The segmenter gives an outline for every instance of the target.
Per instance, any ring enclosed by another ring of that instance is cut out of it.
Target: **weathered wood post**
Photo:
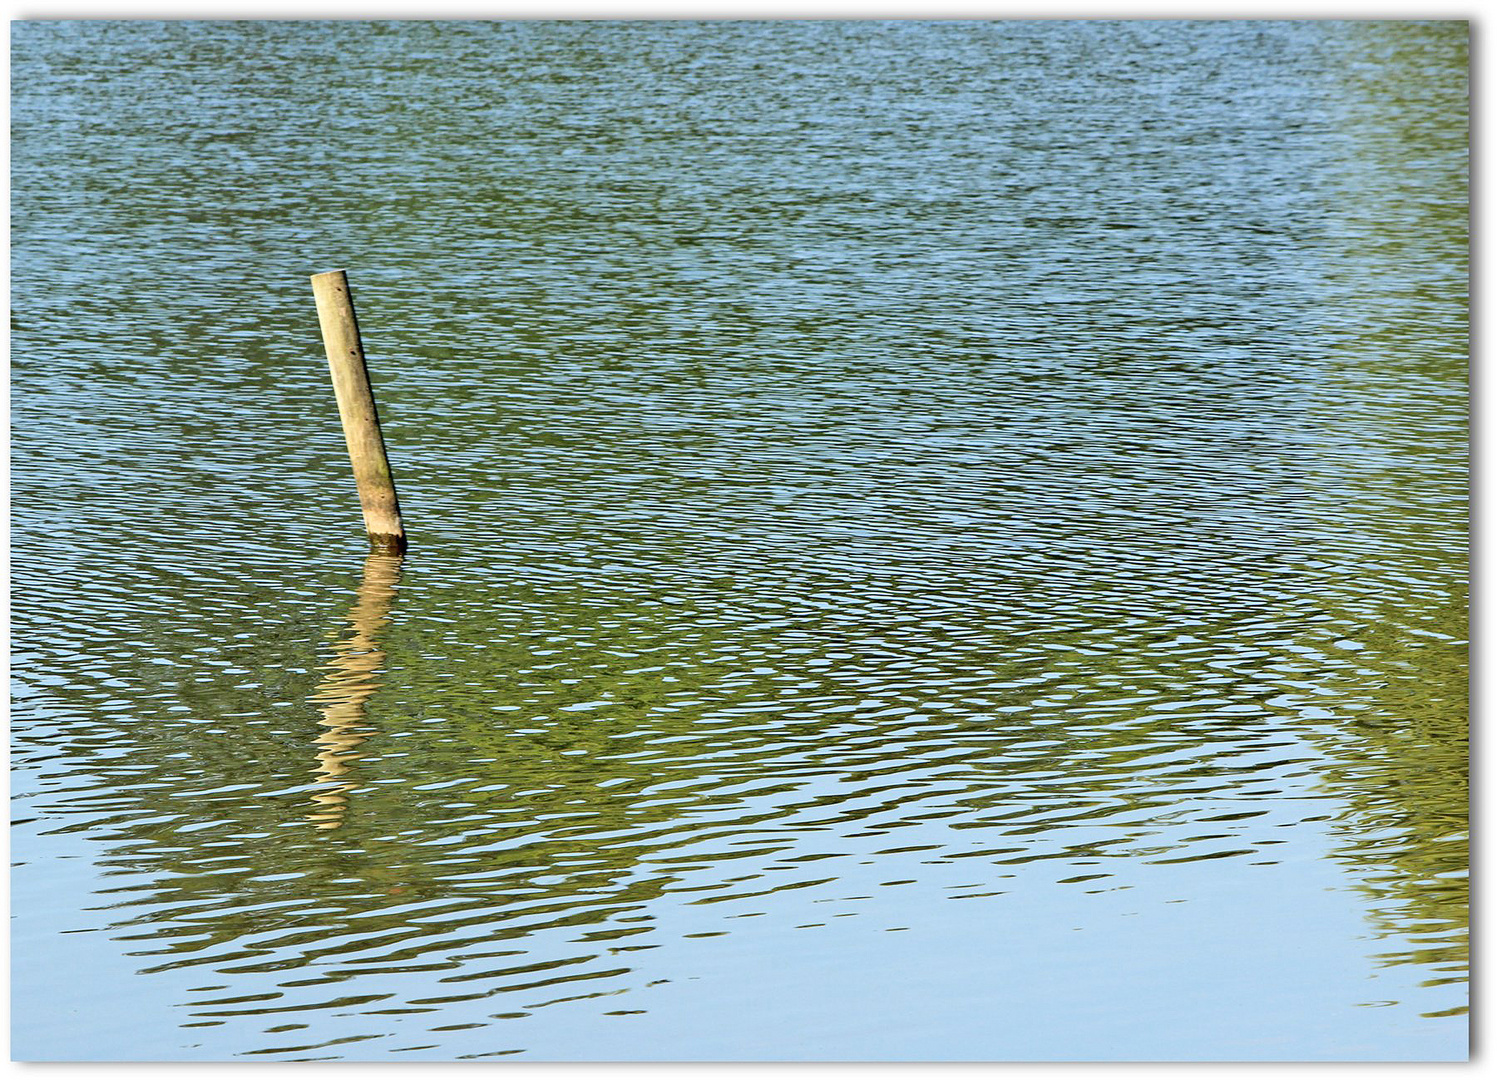
[[[370,543],[375,550],[403,553],[407,546],[396,492],[379,423],[346,274],[342,269],[311,275],[311,280],[335,394]]]

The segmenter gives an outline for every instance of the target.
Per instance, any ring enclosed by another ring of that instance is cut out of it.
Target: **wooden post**
[[[375,550],[403,553],[407,546],[396,492],[381,431],[345,270],[336,270],[312,275],[311,280],[334,389],[370,543]]]

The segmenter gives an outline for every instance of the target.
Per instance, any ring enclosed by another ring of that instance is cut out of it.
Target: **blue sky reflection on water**
[[[828,1042],[858,1047],[858,1054],[874,1060],[974,1060],[1000,1040],[1013,1060],[1149,1060],[1158,1054],[1159,1026],[1167,1027],[1181,1060],[1234,1060],[1276,1056],[1287,1042],[1321,1048],[1303,1060],[1379,1058],[1391,1034],[1406,1042],[1413,1061],[1438,1057],[1446,1044],[1441,1029],[1395,1012],[1388,1003],[1417,991],[1416,972],[1404,966],[1365,972],[1366,927],[1347,902],[1345,881],[1311,844],[1293,860],[1293,884],[1285,885],[1282,863],[1272,875],[1243,866],[1225,876],[1209,864],[1177,867],[1173,881],[1093,895],[1048,882],[1010,882],[1012,892],[932,911],[922,890],[882,888],[873,867],[845,882],[849,895],[879,894],[877,903],[842,919],[851,904],[809,894],[776,905],[774,925],[747,935],[724,930],[734,917],[703,916],[688,903],[655,907],[660,933],[681,938],[693,976],[680,980],[678,962],[634,964],[638,989],[610,1000],[618,1024],[589,1024],[584,1003],[538,1011],[524,1029],[531,1056],[563,1060],[656,1060],[665,1045],[684,1060],[815,1060]],[[128,1060],[140,1055],[140,1028],[178,1022],[184,1000],[223,994],[201,992],[199,975],[181,971],[169,982],[141,980],[126,961],[98,970],[99,954],[76,936],[54,936],[82,925],[17,898],[47,942],[47,962],[16,976],[46,997],[72,999],[95,1020],[81,1033],[74,1018],[49,1018],[79,1057]],[[493,1033],[481,1030],[447,1035],[441,1059],[494,1050]],[[453,988],[438,975],[415,975],[404,989],[415,998],[438,998]],[[1328,1009],[1351,972],[1359,972],[1366,999]],[[181,1059],[220,1059],[209,1029],[200,1047],[183,1046]],[[533,948],[566,951],[568,934],[539,934]],[[357,1034],[357,1021],[317,1023],[328,1034]],[[128,1011],[112,1007],[121,986],[139,985]],[[984,933],[973,937],[970,909],[986,907]],[[80,989],[74,958],[97,976]],[[1271,1000],[1255,992],[1266,981],[1277,987]],[[821,923],[817,934],[795,929]]]

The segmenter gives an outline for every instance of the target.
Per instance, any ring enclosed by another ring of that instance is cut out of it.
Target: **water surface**
[[[1458,22],[133,23],[13,23],[12,663],[14,1053],[21,1059],[1451,1059],[1466,1055],[1466,25]],[[306,275],[348,266],[413,547],[405,559],[366,554]]]

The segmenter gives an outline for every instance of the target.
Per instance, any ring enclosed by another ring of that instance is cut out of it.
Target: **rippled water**
[[[1463,1058],[1466,1046],[1466,29],[1464,23],[21,23],[13,24],[12,662],[14,1050],[21,1059],[623,1059]],[[413,548],[407,557],[367,556],[306,275],[348,266]]]

